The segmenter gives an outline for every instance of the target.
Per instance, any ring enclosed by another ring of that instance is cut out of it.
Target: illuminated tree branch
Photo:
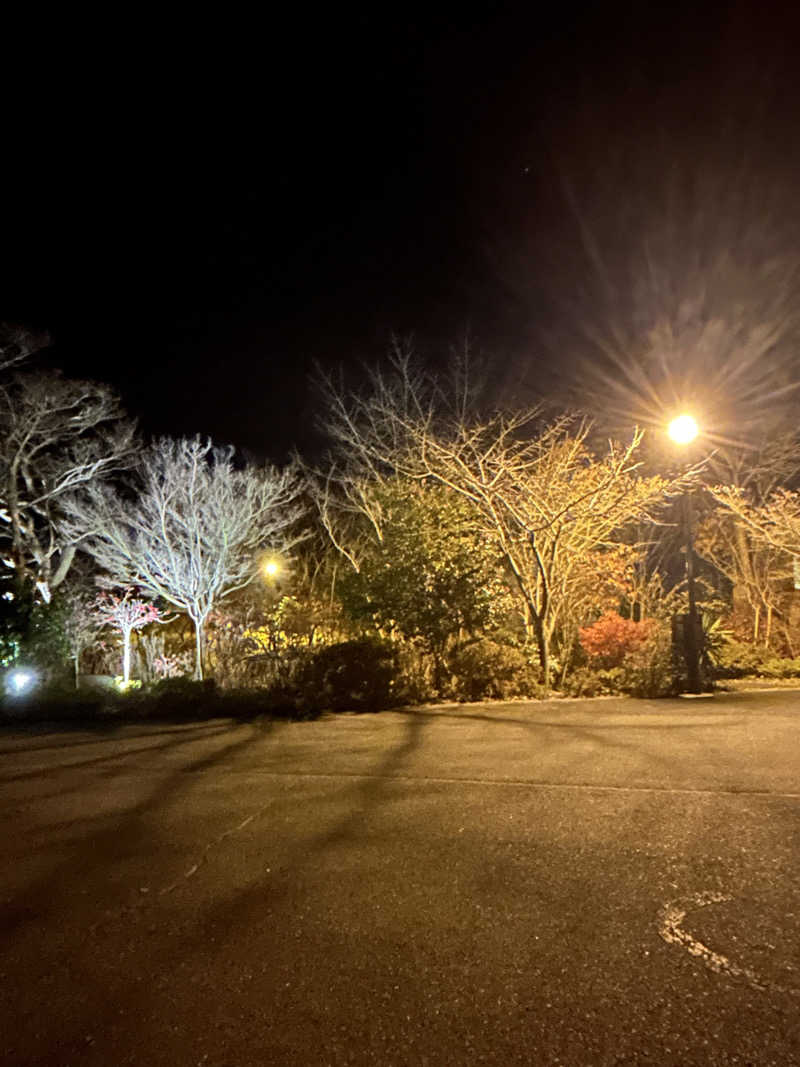
[[[209,614],[219,601],[250,584],[257,575],[260,561],[266,553],[288,554],[306,535],[298,528],[306,508],[300,497],[305,487],[297,466],[236,469],[232,449],[215,449],[209,441],[160,439],[142,456],[136,472],[138,477],[123,493],[105,485],[93,485],[84,497],[72,497],[64,533],[92,556],[99,567],[119,586],[135,586],[185,612],[194,623],[196,639],[196,678],[203,677],[203,635]]]

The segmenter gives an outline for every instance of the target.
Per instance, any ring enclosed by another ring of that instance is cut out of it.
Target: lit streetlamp
[[[688,689],[691,694],[701,694],[702,688],[700,653],[700,627],[696,604],[694,553],[692,532],[693,524],[693,514],[691,493],[689,489],[683,496],[683,513],[688,601],[689,611],[685,620],[684,635],[688,682]],[[680,414],[669,423],[668,434],[677,445],[688,447],[697,436],[699,431],[695,420],[690,414]]]

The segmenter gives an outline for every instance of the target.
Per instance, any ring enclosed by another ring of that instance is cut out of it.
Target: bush
[[[523,651],[516,647],[499,644],[491,640],[484,638],[462,647],[451,657],[450,666],[453,674],[452,695],[458,700],[475,701],[483,699],[506,699],[517,697],[541,695],[542,689],[538,681],[538,672],[532,667]]]
[[[647,631],[643,639],[631,649],[625,657],[620,668],[622,674],[620,683],[622,692],[641,698],[655,698],[665,696],[675,692],[677,688],[677,674],[674,660],[671,633],[666,625],[655,620],[647,620],[648,624]]]
[[[758,673],[765,659],[769,654],[768,650],[733,639],[725,641],[717,653],[715,667],[715,675],[719,678],[735,678]]]
[[[594,670],[590,668],[582,667],[571,673],[566,679],[562,687],[562,691],[566,696],[575,697],[593,697],[605,695],[617,695],[623,692],[623,668],[615,668]]]
[[[773,650],[731,639],[724,642],[721,646],[716,657],[715,673],[718,678],[731,679],[752,676],[772,678],[791,678],[800,677],[800,660],[776,656]]]
[[[122,694],[122,700],[120,708],[134,716],[139,715],[143,717],[177,717],[182,719],[201,718],[224,714],[218,709],[219,697],[214,679],[194,680],[183,677],[174,677],[161,680],[144,691],[139,690]]]
[[[638,622],[624,618],[614,611],[607,612],[591,626],[580,628],[579,634],[581,646],[594,667],[601,668],[611,668],[621,666],[625,658],[646,644],[660,625],[655,619],[649,619]]]
[[[297,680],[299,708],[307,710],[356,711],[376,711],[403,703],[404,696],[395,682],[399,672],[397,647],[387,642],[366,638],[326,646],[314,651],[299,668]]]
[[[616,694],[625,694],[643,698],[662,697],[674,692],[676,688],[676,670],[673,658],[671,633],[665,624],[653,619],[638,623],[626,620],[612,612],[604,616],[594,626],[581,629],[581,642],[589,657],[589,666],[574,672],[567,678],[563,688],[565,693],[574,696],[592,696]]]
[[[16,723],[36,722],[57,724],[66,723],[82,724],[109,720],[109,702],[102,694],[64,689],[53,688],[43,691],[36,691],[21,698],[11,698],[5,697],[0,705],[0,716],[3,722]]]

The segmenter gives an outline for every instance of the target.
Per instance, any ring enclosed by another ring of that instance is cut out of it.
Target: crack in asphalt
[[[141,913],[148,904],[152,904],[186,884],[208,861],[212,853],[228,838],[240,832],[256,819],[264,815],[274,803],[274,797],[269,802],[247,816],[235,826],[230,828],[207,843],[199,857],[183,874],[169,885],[161,887],[157,892],[152,894],[150,886],[140,886],[138,891],[140,895],[135,903],[122,905],[113,911],[107,911],[102,917],[88,928],[93,935],[98,929],[116,920],[121,920],[133,914]]]
[[[204,865],[208,860],[210,853],[226,839],[242,830],[255,819],[266,812],[272,802],[259,809],[259,810],[249,815],[234,827],[224,832],[206,845],[198,861],[190,866],[184,873],[183,878],[177,880],[168,886],[161,888],[157,896],[163,896],[172,892],[196,874],[200,867]]]

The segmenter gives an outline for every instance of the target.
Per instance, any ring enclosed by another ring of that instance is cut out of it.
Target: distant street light
[[[274,560],[270,560],[264,563],[263,568],[265,575],[271,578],[276,576],[279,571],[279,564]]]
[[[668,429],[668,433],[672,440],[677,443],[683,445],[691,443],[697,436],[699,431],[696,421],[691,415],[685,414],[681,414],[672,420],[669,424]]]
[[[686,571],[689,608],[684,627],[684,639],[687,667],[688,691],[693,694],[701,694],[702,688],[700,653],[700,626],[696,603],[694,553],[692,529],[693,525],[693,514],[691,490],[687,490],[683,497],[682,505],[686,559]],[[690,414],[680,414],[669,423],[667,434],[676,444],[687,446],[698,436],[699,430],[695,420]]]

